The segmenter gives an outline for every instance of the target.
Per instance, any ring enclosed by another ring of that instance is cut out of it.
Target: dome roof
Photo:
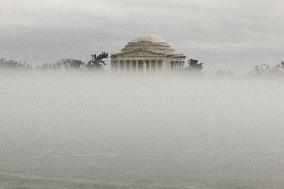
[[[151,34],[153,35],[149,35],[141,36],[129,42],[122,48],[120,53],[114,54],[112,54],[112,57],[127,56],[134,56],[137,51],[142,52],[146,54],[146,52],[151,54],[156,54],[164,56],[175,56],[183,58],[185,58],[186,57],[181,54],[176,54],[175,49],[174,49],[162,38],[156,35]]]
[[[141,36],[131,41],[132,42],[136,42],[147,41],[156,43],[157,42],[166,42],[164,39],[159,36],[151,34],[152,35],[149,35]]]
[[[142,36],[135,39],[129,42],[128,43],[121,51],[122,53],[131,52],[137,50],[145,50],[157,53],[164,54],[174,54],[175,52],[175,50],[171,48],[169,44],[163,39],[160,37],[156,35],[145,35],[147,36]]]

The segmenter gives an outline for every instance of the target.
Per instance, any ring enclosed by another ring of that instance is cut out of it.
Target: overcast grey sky
[[[119,51],[130,40],[144,34],[156,34],[168,41],[178,52],[186,55],[190,58],[195,58],[206,62],[208,67],[220,68],[221,64],[235,67],[251,67],[255,64],[260,63],[276,64],[284,59],[284,0],[0,0],[1,9],[0,14],[0,57],[26,61],[33,64],[38,64],[46,62],[53,63],[62,58],[72,57],[87,60],[89,55],[104,50],[111,53]]]

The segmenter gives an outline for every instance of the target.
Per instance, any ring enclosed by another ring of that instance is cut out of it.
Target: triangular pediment
[[[166,56],[165,54],[161,53],[154,52],[147,50],[140,49],[142,50],[138,50],[132,51],[124,52],[116,54],[114,55],[117,56],[126,56],[137,57],[141,57],[139,56],[143,57],[152,56],[150,57],[157,56]]]

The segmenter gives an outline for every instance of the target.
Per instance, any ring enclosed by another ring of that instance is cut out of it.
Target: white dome
[[[142,36],[137,38],[132,41],[133,42],[149,41],[152,42],[156,43],[159,42],[166,42],[164,39],[159,36],[151,34],[151,35]]]

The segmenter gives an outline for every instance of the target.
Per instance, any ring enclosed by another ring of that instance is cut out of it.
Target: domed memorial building
[[[181,54],[177,54],[173,48],[164,40],[161,37],[153,35],[146,36],[137,38],[130,42],[122,49],[120,53],[114,54],[111,55],[111,67],[113,71],[151,72],[160,71],[164,72],[171,71],[182,71],[186,56]]]

